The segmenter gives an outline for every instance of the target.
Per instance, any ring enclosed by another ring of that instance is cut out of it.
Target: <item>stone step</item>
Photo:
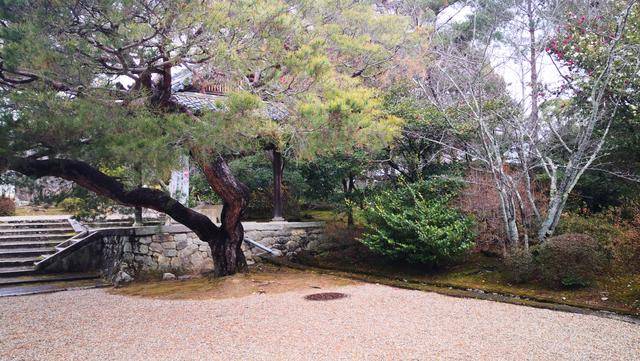
[[[80,290],[107,287],[111,285],[98,279],[78,279],[80,280],[57,281],[54,283],[19,284],[12,286],[0,286],[0,297],[22,296],[57,292],[71,290]]]
[[[85,224],[87,226],[92,229],[105,228],[113,228],[130,227],[134,224],[133,220],[107,220],[105,221],[99,221],[89,222]],[[159,225],[162,223],[158,220],[151,219],[147,220],[144,220],[143,223],[144,226],[150,226]]]
[[[47,247],[45,248],[18,248],[0,249],[0,260],[5,258],[28,257],[34,257],[52,254],[57,250],[52,247]]]
[[[10,267],[29,266],[33,266],[35,262],[42,258],[38,256],[32,256],[30,257],[20,257],[4,258],[0,258],[0,268]]]
[[[51,234],[48,233],[44,234],[22,235],[0,235],[0,245],[1,245],[7,242],[15,242],[24,241],[28,242],[37,241],[49,241],[58,240],[61,242],[73,236],[73,234]]]
[[[35,273],[35,266],[30,266],[10,267],[6,267],[0,268],[0,277],[10,277],[23,276],[30,275]]]
[[[50,234],[75,234],[73,227],[69,226],[70,227],[46,228],[20,228],[4,229],[0,229],[0,235],[5,235],[26,234],[24,235],[33,234],[39,234],[43,233]]]
[[[66,224],[70,223],[68,219],[35,219],[31,220],[27,219],[20,219],[19,217],[16,219],[6,220],[0,221],[0,227],[3,226],[24,225],[29,226],[52,225]]]
[[[17,229],[32,229],[49,228],[53,228],[66,227],[70,226],[69,222],[64,222],[62,223],[35,223],[31,224],[15,223],[0,223],[0,232],[3,232],[4,230]]]
[[[97,222],[99,223],[93,222],[95,223],[88,223],[87,225],[88,227],[93,229],[104,228],[112,228],[131,227],[133,223],[134,222]]]
[[[54,247],[62,242],[62,240],[53,240],[31,241],[27,241],[23,240],[21,241],[6,241],[0,242],[0,250],[14,249],[25,248],[50,248],[55,251]]]
[[[78,280],[97,279],[98,275],[95,273],[64,273],[60,274],[35,274],[24,276],[0,277],[0,286],[9,286],[25,284],[35,284],[55,282],[73,281]]]

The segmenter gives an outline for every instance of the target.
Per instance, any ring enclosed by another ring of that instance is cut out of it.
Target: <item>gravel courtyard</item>
[[[638,360],[640,356],[640,326],[611,319],[552,311],[479,300],[453,298],[436,294],[406,290],[371,284],[357,284],[320,290],[311,288],[276,294],[256,294],[238,298],[198,300],[164,300],[115,295],[103,289],[71,291],[33,296],[0,298],[0,360],[396,360]],[[303,296],[321,291],[335,291],[349,294],[348,298],[330,301],[307,301]]]

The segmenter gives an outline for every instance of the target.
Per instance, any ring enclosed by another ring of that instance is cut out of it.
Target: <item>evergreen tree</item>
[[[407,28],[409,21],[407,17],[376,13],[372,5],[358,2],[345,6],[339,1],[180,1],[156,0],[34,1],[3,2],[0,11],[0,84],[3,100],[0,127],[0,171],[11,170],[33,177],[54,176],[70,180],[95,193],[131,207],[144,207],[164,212],[193,231],[212,248],[216,276],[231,274],[247,267],[241,249],[244,231],[240,222],[247,206],[248,190],[232,173],[227,161],[229,155],[238,156],[269,148],[309,158],[328,149],[349,149],[352,144],[369,147],[387,144],[397,130],[400,121],[378,110],[378,93],[370,87],[373,79],[389,70],[396,54],[411,52],[415,42]],[[218,227],[205,216],[186,207],[153,185],[166,177],[179,154],[187,154],[202,171],[208,184],[223,201],[222,225]],[[197,69],[201,76],[221,73],[234,89],[216,105],[218,112],[194,111],[177,102],[172,92],[173,76],[183,68]],[[284,117],[267,116],[269,105],[283,108]],[[113,176],[114,168],[125,175]]]

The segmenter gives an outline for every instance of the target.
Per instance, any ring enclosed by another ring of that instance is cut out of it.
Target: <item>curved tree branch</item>
[[[166,214],[195,232],[201,240],[217,239],[221,231],[207,216],[186,207],[162,191],[144,187],[140,187],[130,190],[126,190],[124,185],[115,178],[105,174],[88,164],[79,160],[59,159],[38,160],[16,157],[0,157],[0,172],[4,170],[12,170],[25,175],[38,178],[48,176],[59,177],[73,182],[97,194],[113,200],[126,206],[150,208]]]

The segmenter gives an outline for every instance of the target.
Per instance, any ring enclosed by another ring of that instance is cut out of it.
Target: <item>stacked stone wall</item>
[[[209,246],[200,240],[193,232],[182,226],[165,226],[163,227],[152,227],[132,228],[129,234],[105,235],[102,239],[101,256],[103,260],[102,273],[108,277],[113,276],[122,271],[130,275],[142,273],[163,272],[169,272],[177,274],[196,274],[205,273],[213,269],[213,263]],[[284,222],[280,223],[245,223],[245,237],[279,252],[284,256],[290,259],[303,250],[312,250],[319,246],[324,240],[324,224],[317,222]],[[245,242],[242,249],[249,264],[254,263],[254,257],[266,252],[258,247],[252,246]]]

